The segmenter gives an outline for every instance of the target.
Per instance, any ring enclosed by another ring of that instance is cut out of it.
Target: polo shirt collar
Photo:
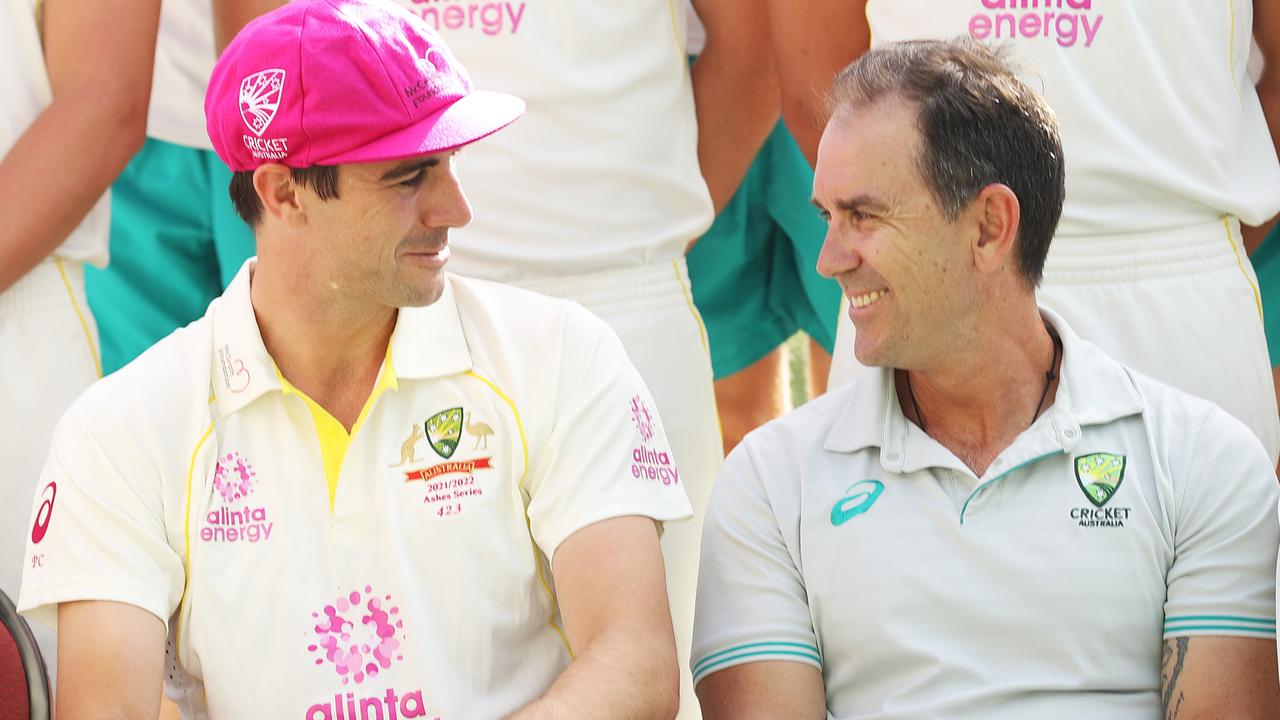
[[[1040,313],[1058,333],[1063,345],[1061,377],[1053,405],[1014,442],[1015,447],[1026,440],[1038,445],[1052,444],[1069,453],[1080,441],[1082,427],[1103,424],[1144,411],[1144,404],[1127,369],[1095,346],[1079,337],[1060,316],[1041,306]],[[882,466],[887,472],[904,473],[930,467],[948,467],[956,463],[952,455],[905,418],[894,389],[894,373],[890,368],[872,368],[848,390],[848,399],[824,441],[824,449],[831,452],[850,453],[878,447]]]
[[[250,299],[250,276],[256,259],[251,258],[242,267],[226,290],[210,307],[213,341],[211,364],[211,383],[219,414],[225,417],[238,411],[268,392],[284,390],[275,363],[265,348]],[[444,291],[437,301],[425,307],[400,309],[391,340],[391,361],[386,368],[393,368],[398,379],[439,377],[466,371],[473,366],[456,304],[453,277],[446,275]]]

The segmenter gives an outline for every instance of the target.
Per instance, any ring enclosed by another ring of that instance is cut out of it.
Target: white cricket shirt
[[[37,21],[35,0],[0,0],[0,86],[0,157],[1,161],[40,114],[54,100],[45,65],[42,43]],[[109,222],[109,191],[103,194],[82,221],[56,250],[55,254],[68,260],[85,261],[102,266],[107,262]],[[9,238],[0,238],[0,242],[13,241]]]
[[[382,373],[349,439],[344,429],[278,375],[259,335],[249,297],[250,261],[204,318],[178,331],[82,396],[60,423],[35,503],[19,609],[42,621],[54,621],[57,603],[81,599],[113,600],[142,607],[168,623],[168,689],[188,718],[494,718],[506,715],[541,695],[571,660],[548,568],[557,546],[576,530],[603,519],[634,514],[666,521],[692,514],[651,397],[610,329],[577,305],[498,285],[450,276],[443,296],[429,307],[401,310]]]
[[[1252,27],[1252,0],[898,0],[867,0],[867,14],[874,46],[888,41],[969,35],[994,46],[1012,46],[1014,57],[1027,67],[1023,79],[1043,96],[1057,114],[1065,150],[1067,199],[1058,233],[1063,236],[1149,232],[1213,222],[1228,214],[1255,225],[1280,211],[1280,167],[1248,69]]]
[[[479,144],[467,147],[458,159],[458,171],[475,211],[472,223],[454,233],[451,269],[461,274],[500,280],[558,277],[672,262],[711,225],[714,210],[697,161],[697,128],[685,44],[685,9],[673,0],[631,0],[605,3],[587,0],[440,1],[399,0],[401,4],[439,31],[479,88],[512,93],[526,100],[528,110],[519,122]]]
[[[207,134],[203,107],[206,88],[216,60],[211,3],[207,0],[162,0],[147,124],[147,135],[170,143],[212,151],[212,146]]]
[[[704,531],[692,663],[695,682],[726,668],[763,659],[809,663],[822,670],[830,715],[839,719],[1156,717],[1160,711],[1161,638],[1193,634],[1274,638],[1279,486],[1266,454],[1247,428],[1217,407],[1122,367],[1046,311],[1064,342],[1062,376],[1054,403],[977,479],[954,455],[904,418],[897,401],[891,370],[878,369],[748,436],[727,460],[713,493]]]

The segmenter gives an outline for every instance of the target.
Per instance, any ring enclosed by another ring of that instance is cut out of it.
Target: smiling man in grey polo
[[[1151,380],[1109,358],[1036,303],[1034,293],[1063,202],[1063,156],[1053,114],[998,55],[967,41],[890,44],[872,51],[836,78],[835,112],[820,145],[813,199],[831,223],[818,268],[839,281],[849,299],[859,361],[880,369],[750,435],[726,461],[705,524],[693,653],[694,680],[707,720],[974,718],[1280,717],[1275,650],[1275,566],[1280,535],[1274,508],[1280,491],[1266,453],[1247,428],[1218,407]]]

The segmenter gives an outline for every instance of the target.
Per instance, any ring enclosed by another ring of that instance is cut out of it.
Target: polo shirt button
[[[1077,436],[1077,431],[1073,428],[1069,428],[1065,430],[1064,435],[1069,438],[1073,438]]]
[[[899,455],[895,452],[890,452],[886,454],[886,460],[893,462],[898,460]]]

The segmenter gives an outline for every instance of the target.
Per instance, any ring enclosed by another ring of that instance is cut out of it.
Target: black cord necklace
[[[1053,382],[1057,377],[1055,370],[1058,364],[1062,349],[1061,341],[1056,331],[1046,323],[1045,327],[1050,335],[1053,346],[1053,357],[1049,370],[1045,373],[1046,379],[1044,387],[1031,421],[1028,426],[1033,423],[1040,415],[1048,393]],[[911,384],[909,371],[904,371],[905,383],[917,423],[922,431],[927,432],[923,416]]]

